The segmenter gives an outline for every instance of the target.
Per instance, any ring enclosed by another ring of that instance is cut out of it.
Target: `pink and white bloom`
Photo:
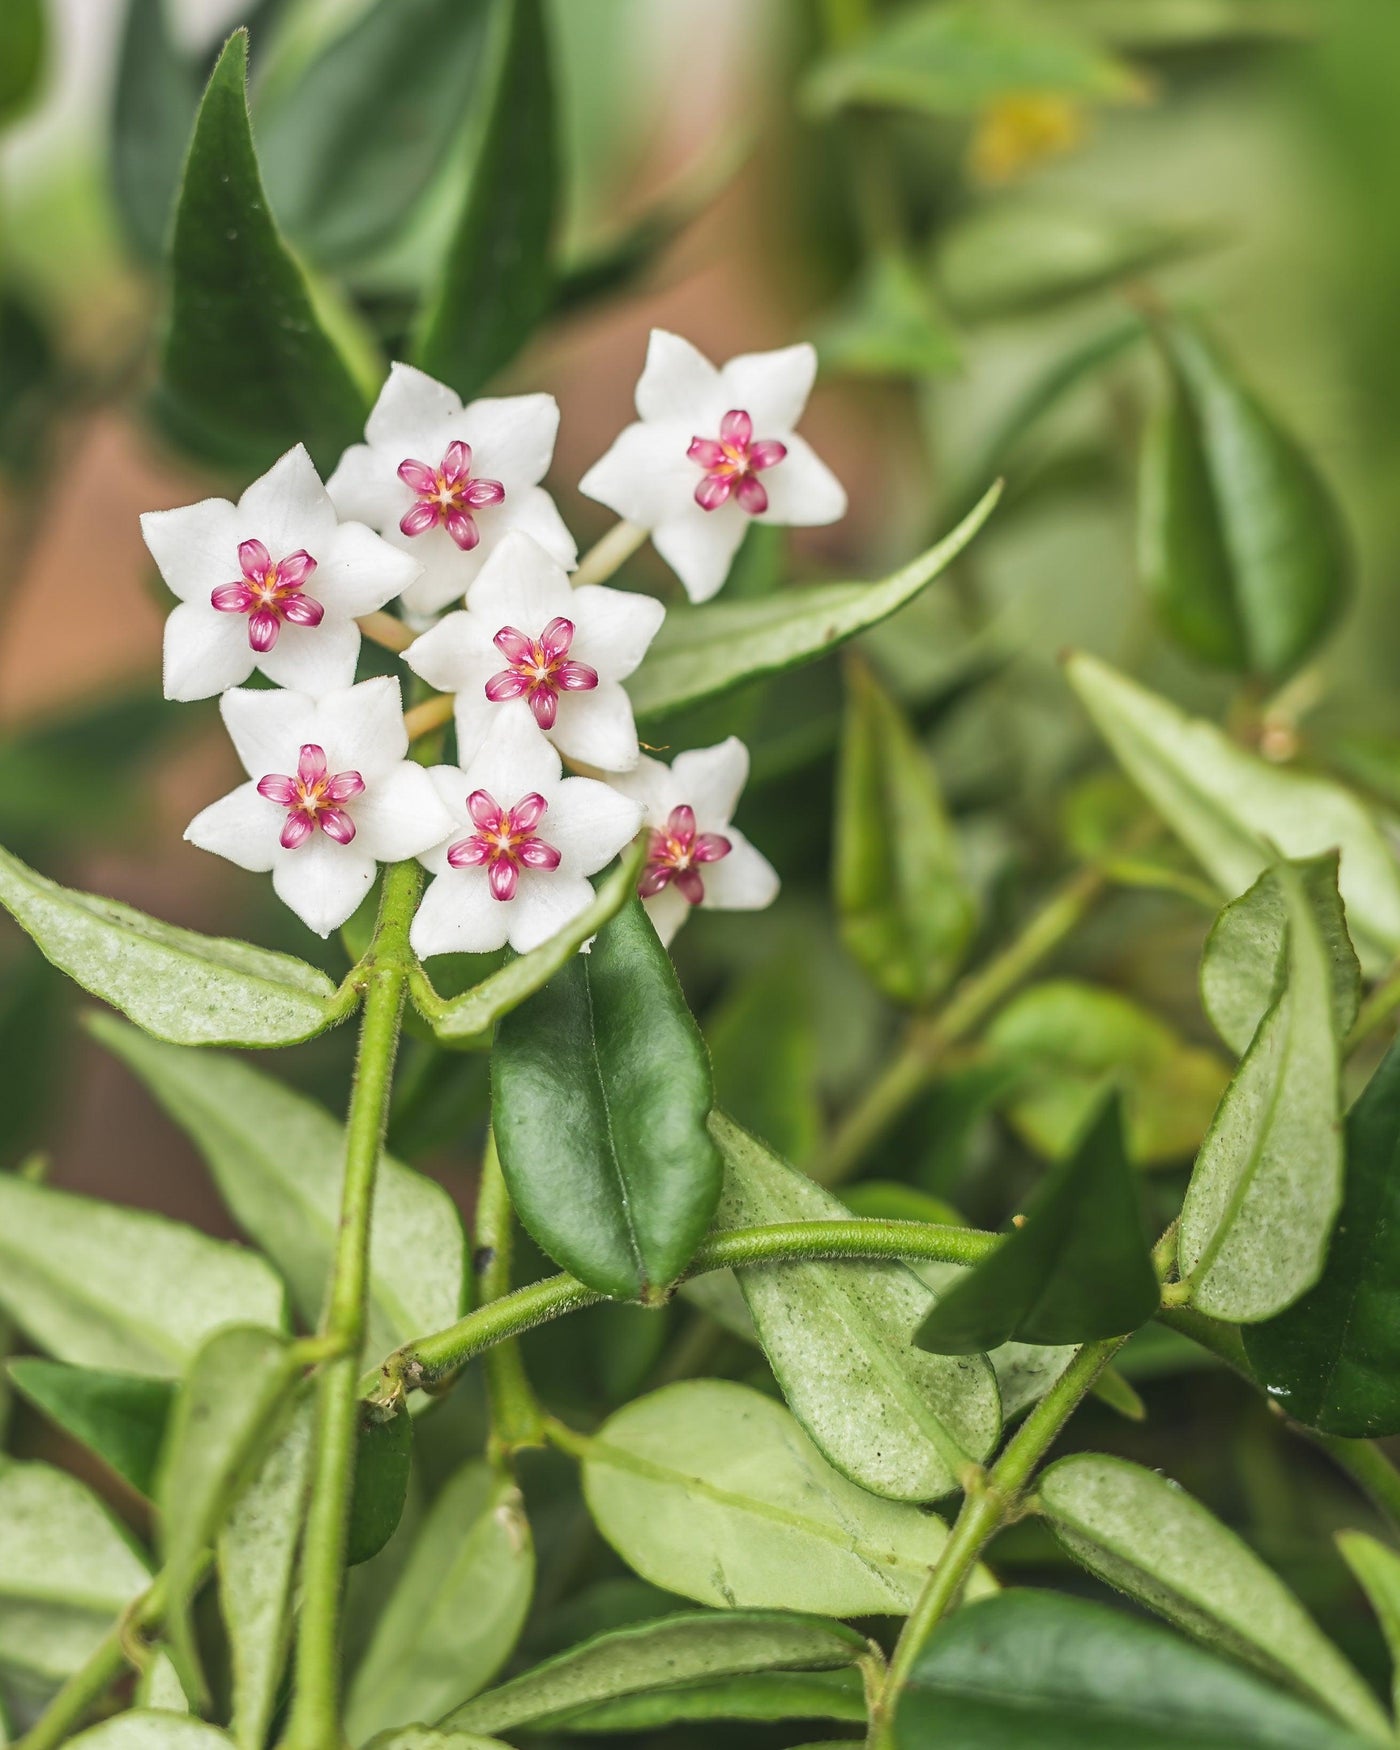
[[[465,768],[440,766],[430,773],[437,794],[453,821],[451,833],[420,858],[433,875],[411,927],[411,945],[421,958],[449,952],[487,953],[508,944],[523,954],[550,938],[591,905],[595,893],[586,878],[608,864],[636,833],[641,822],[641,806],[599,780],[563,776],[559,754],[539,734],[526,704],[517,700],[498,714],[486,739]]]
[[[549,494],[539,484],[551,463],[559,419],[558,403],[548,393],[476,400],[464,407],[456,392],[411,366],[395,362],[366,424],[366,442],[348,448],[326,486],[341,513],[369,524],[420,562],[423,574],[403,596],[410,613],[426,617],[464,596],[496,546],[513,529],[530,534],[562,568],[571,569],[578,559],[575,544]]]
[[[164,690],[166,698],[184,701],[207,697],[245,682],[256,668],[277,684],[316,696],[352,685],[362,638],[355,617],[377,610],[406,590],[420,574],[417,562],[356,521],[342,522],[304,447],[298,444],[246,490],[236,505],[220,497],[141,516],[143,537],[168,587],[181,600],[167,620],[164,643]]]
[[[408,748],[398,680],[378,677],[318,699],[292,691],[234,689],[224,694],[220,709],[249,781],[200,812],[186,830],[185,839],[254,872],[272,872],[274,891],[313,930],[325,937],[349,918],[373,883],[377,865],[416,857],[452,830],[453,822],[425,768],[406,759]]]
[[[838,480],[794,430],[811,392],[817,365],[815,349],[807,344],[736,357],[719,370],[686,340],[662,330],[653,330],[635,401],[640,420],[624,429],[606,454],[584,476],[579,489],[650,533],[655,547],[680,578],[692,602],[706,601],[720,590],[750,520],[797,526],[829,524],[844,516],[848,500]]]
[[[471,587],[465,609],[448,614],[403,653],[409,667],[440,690],[454,693],[459,759],[467,764],[482,746],[494,720],[514,701],[523,701],[531,721],[569,758],[607,772],[631,769],[639,755],[632,704],[620,682],[638,667],[665,614],[663,604],[651,597],[593,585],[572,589],[565,571],[527,534],[514,532],[504,537]]]
[[[642,804],[649,833],[647,856],[637,887],[662,942],[667,945],[695,906],[724,910],[760,910],[774,901],[781,883],[771,864],[731,822],[749,773],[749,753],[741,741],[731,736],[717,746],[680,753],[670,766],[643,756],[634,771],[612,780],[618,789]]]

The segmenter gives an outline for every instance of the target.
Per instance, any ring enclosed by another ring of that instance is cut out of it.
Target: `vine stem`
[[[1033,1473],[1063,1427],[1127,1337],[1117,1337],[1083,1345],[1065,1371],[1027,1417],[991,1470],[972,1479],[950,1536],[899,1636],[880,1695],[872,1711],[869,1750],[893,1750],[893,1719],[898,1701],[928,1637],[958,1600],[979,1556],[995,1533],[1019,1513]]]
[[[294,1696],[281,1750],[330,1750],[344,1742],[339,1721],[340,1625],[348,1519],[352,1496],[358,1413],[357,1374],[366,1328],[371,1214],[410,964],[409,931],[423,874],[416,861],[395,865],[386,872],[375,936],[360,968],[365,1004],[346,1129],[346,1152],[339,1227],[321,1334],[336,1351],[318,1374],[312,1488],[301,1567],[302,1607],[297,1640]]]
[[[622,519],[605,533],[582,558],[572,578],[573,587],[577,587],[605,582],[638,550],[648,537],[648,531]]]
[[[491,1420],[491,1448],[496,1459],[508,1460],[522,1448],[544,1445],[544,1416],[526,1375],[518,1341],[513,1337],[492,1346],[485,1354],[485,1369]],[[509,1294],[513,1245],[513,1208],[502,1171],[493,1131],[488,1132],[474,1225],[474,1264],[479,1306],[488,1306]]]

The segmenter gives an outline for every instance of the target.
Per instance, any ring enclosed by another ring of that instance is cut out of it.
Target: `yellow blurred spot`
[[[1044,92],[1010,93],[991,104],[981,113],[968,152],[968,170],[975,182],[995,187],[1015,181],[1044,160],[1068,153],[1081,144],[1087,133],[1089,118],[1085,106],[1070,97]]]

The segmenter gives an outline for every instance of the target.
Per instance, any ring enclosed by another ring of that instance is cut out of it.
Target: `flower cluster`
[[[350,918],[384,863],[419,858],[433,876],[411,928],[418,955],[535,948],[588,907],[595,875],[645,826],[648,835],[639,891],[664,942],[696,905],[749,909],[770,904],[779,885],[771,864],[730,824],[748,773],[748,752],[737,739],[680,755],[670,767],[642,755],[625,681],[642,661],[666,614],[659,600],[595,583],[570,584],[578,550],[542,480],[553,458],[559,408],[546,393],[463,402],[452,390],[410,366],[395,363],[357,443],[323,483],[303,446],[289,451],[234,504],[219,497],[142,517],[144,539],[177,603],[165,626],[164,690],[175,701],[221,695],[221,713],[248,781],[197,815],[185,837],[251,871],[270,872],[278,897],[323,937]],[[808,345],[734,359],[719,371],[683,339],[654,331],[636,397],[638,418],[587,473],[580,487],[648,534],[695,602],[720,590],[749,519],[816,525],[845,514],[842,487],[794,430],[812,386],[816,356]],[[413,633],[402,658],[417,677],[453,697],[457,764],[426,768],[413,760],[398,679],[355,680],[364,620],[394,604]],[[256,671],[273,686],[245,687]]]

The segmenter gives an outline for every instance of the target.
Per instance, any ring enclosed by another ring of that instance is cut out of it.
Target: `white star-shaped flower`
[[[441,765],[429,775],[454,824],[452,832],[420,859],[434,875],[412,924],[411,945],[421,958],[450,952],[487,953],[507,944],[523,954],[547,940],[589,907],[595,894],[586,877],[607,865],[639,830],[641,806],[600,781],[581,777],[562,778],[559,754],[539,734],[526,704],[519,702],[505,706],[466,769]]]
[[[493,721],[512,700],[525,700],[536,725],[567,757],[607,772],[631,769],[639,758],[633,707],[620,682],[637,668],[664,617],[664,606],[654,598],[593,585],[572,589],[566,573],[531,537],[519,532],[506,535],[470,589],[466,609],[449,614],[403,652],[408,666],[440,690],[454,693],[459,759],[468,764],[483,743]]]
[[[362,637],[355,618],[382,607],[411,586],[421,570],[413,557],[396,550],[360,522],[342,522],[304,447],[298,444],[246,490],[236,505],[220,497],[141,516],[142,535],[168,587],[181,600],[167,620],[164,643],[164,689],[166,698],[183,701],[208,697],[244,682],[257,668],[275,683],[316,697],[352,685]]]
[[[680,578],[692,602],[706,601],[720,590],[750,519],[795,526],[829,524],[844,516],[848,500],[838,480],[795,430],[812,388],[818,359],[809,344],[734,358],[719,370],[686,340],[662,330],[653,330],[635,401],[640,421],[625,428],[605,455],[584,476],[579,489],[650,533],[655,547]]]
[[[423,574],[403,595],[409,612],[425,617],[462,598],[498,544],[512,529],[530,534],[560,566],[571,570],[577,559],[576,546],[549,494],[538,485],[550,465],[559,421],[558,403],[548,394],[479,399],[464,407],[456,392],[411,366],[395,362],[366,423],[366,443],[348,448],[326,486],[341,513],[369,524],[420,562]]]
[[[779,891],[779,877],[767,859],[730,823],[749,774],[749,752],[739,739],[731,736],[717,746],[680,753],[670,766],[643,756],[635,770],[612,780],[618,789],[642,804],[651,837],[638,888],[662,943],[668,944],[695,905],[722,910],[758,910],[770,905]]]
[[[379,677],[317,699],[294,691],[235,689],[224,694],[220,711],[250,780],[196,815],[184,835],[187,840],[256,873],[271,871],[276,894],[313,930],[325,937],[349,918],[373,883],[377,865],[413,859],[451,831],[453,822],[425,769],[405,758],[408,748],[398,681]]]

